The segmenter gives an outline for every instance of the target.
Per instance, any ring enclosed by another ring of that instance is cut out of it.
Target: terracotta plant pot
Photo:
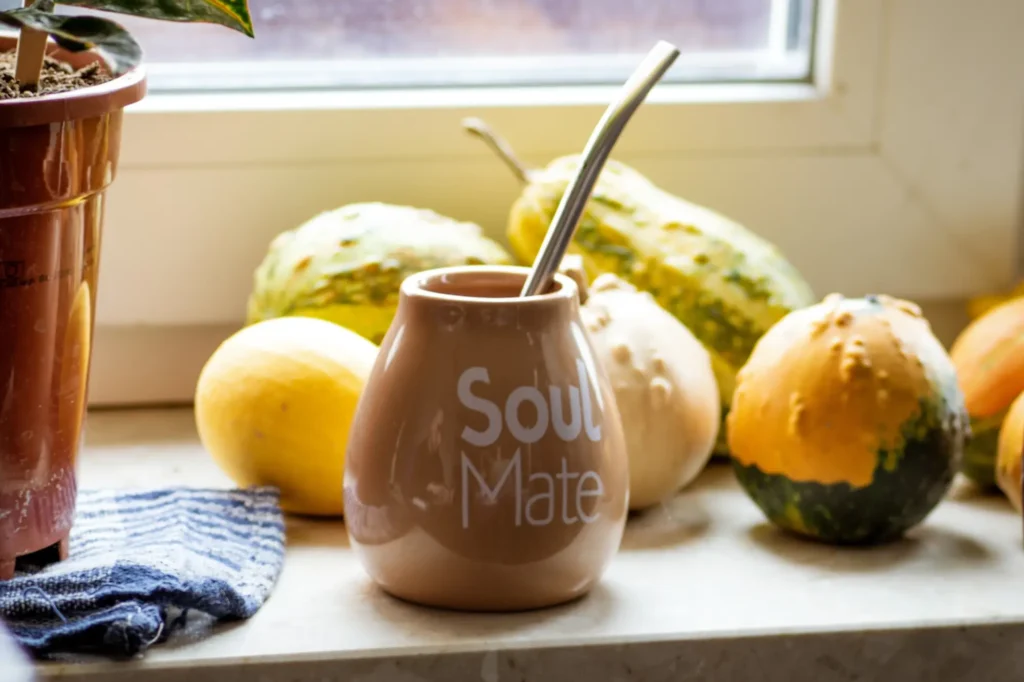
[[[16,558],[47,549],[64,558],[74,514],[77,488],[76,465],[85,416],[105,193],[116,174],[124,107],[141,99],[145,93],[145,74],[140,68],[106,83],[65,93],[0,102],[0,436],[0,580],[13,576]],[[78,68],[100,59],[94,54],[74,54],[55,49],[50,53]],[[2,52],[15,48],[15,39],[0,38]]]
[[[520,267],[466,266],[427,271],[404,280],[395,318],[382,343],[374,369],[358,404],[345,461],[344,499],[346,524],[353,547],[371,577],[387,592],[410,601],[453,609],[507,611],[552,606],[584,595],[595,586],[621,543],[628,507],[628,466],[621,420],[604,368],[598,363],[580,319],[577,284],[560,274],[553,293],[517,298],[529,270]]]

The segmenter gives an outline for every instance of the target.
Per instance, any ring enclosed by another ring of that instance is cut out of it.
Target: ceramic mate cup
[[[528,272],[527,268],[499,266],[464,266],[432,270],[408,277],[401,287],[399,305],[357,409],[346,457],[344,488],[345,518],[351,544],[371,578],[389,594],[421,604],[467,610],[519,610],[554,605],[585,595],[598,581],[621,543],[628,506],[628,467],[620,418],[607,378],[596,359],[580,320],[578,290],[572,279],[558,274],[550,294],[517,298]]]

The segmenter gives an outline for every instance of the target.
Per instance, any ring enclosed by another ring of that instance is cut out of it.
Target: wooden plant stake
[[[17,46],[15,72],[15,76],[21,87],[36,88],[41,77],[48,37],[47,33],[24,26],[19,29],[19,38]],[[33,0],[24,0],[23,6],[29,6]]]

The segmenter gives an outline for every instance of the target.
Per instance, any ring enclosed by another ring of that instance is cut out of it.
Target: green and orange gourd
[[[1024,391],[1014,401],[1008,410],[998,437],[995,476],[997,486],[1006,497],[1018,514],[1024,512],[1024,503],[1022,503],[1022,457],[1024,453]]]
[[[896,539],[925,518],[946,494],[958,469],[969,428],[967,412],[952,361],[915,304],[886,296],[847,299],[834,293],[817,304],[788,314],[760,338],[739,375],[728,420],[728,440],[738,481],[773,524],[801,535],[834,544],[873,544]]]
[[[1000,434],[1012,403],[1024,390],[1024,298],[1016,297],[993,305],[969,323],[951,345],[950,354],[957,371],[971,421],[972,437],[966,448],[962,470],[965,475],[984,489],[996,490],[996,463]]]

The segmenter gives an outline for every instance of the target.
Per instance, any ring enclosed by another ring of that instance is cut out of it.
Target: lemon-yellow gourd
[[[195,418],[201,442],[221,469],[240,486],[268,485],[280,488],[282,509],[303,514],[332,516],[343,514],[342,488],[345,451],[357,403],[377,355],[377,346],[357,333],[327,321],[302,317],[285,317],[264,321],[240,330],[219,346],[209,359],[198,378],[195,396]]]

